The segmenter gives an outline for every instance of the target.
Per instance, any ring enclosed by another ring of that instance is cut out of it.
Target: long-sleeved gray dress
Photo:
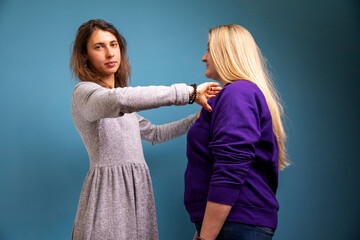
[[[158,232],[152,185],[148,167],[144,159],[141,139],[156,144],[185,134],[196,118],[195,114],[179,121],[159,126],[152,125],[149,121],[137,114],[138,111],[170,105],[185,105],[188,101],[188,90],[185,84],[175,84],[169,87],[158,86],[106,89],[95,83],[89,82],[81,82],[75,86],[73,93],[71,104],[72,117],[76,127],[81,136],[89,155],[90,163],[90,169],[86,176],[82,189],[72,234],[72,239],[77,240],[147,240],[158,239]]]

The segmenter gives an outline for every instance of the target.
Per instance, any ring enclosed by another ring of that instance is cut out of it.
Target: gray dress
[[[184,84],[175,84],[169,87],[158,86],[106,89],[95,83],[89,82],[81,82],[75,86],[71,103],[72,116],[76,127],[81,136],[89,155],[90,167],[83,184],[71,239],[78,240],[139,240],[151,240],[158,239],[158,232],[152,185],[148,167],[144,159],[141,139],[154,144],[163,142],[185,134],[196,119],[195,114],[179,121],[159,126],[153,125],[135,112],[170,105],[185,105],[188,101],[188,87]]]

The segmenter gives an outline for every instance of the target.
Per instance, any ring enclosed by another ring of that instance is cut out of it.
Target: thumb
[[[211,106],[207,103],[203,106],[207,111],[212,112],[212,110]]]

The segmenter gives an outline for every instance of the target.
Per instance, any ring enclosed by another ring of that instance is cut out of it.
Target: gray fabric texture
[[[112,89],[106,89],[95,83],[89,82],[81,82],[75,86],[71,103],[71,108],[73,120],[89,154],[90,167],[83,184],[73,228],[72,235],[72,240],[140,240],[154,240],[158,239],[157,223],[152,185],[149,170],[144,158],[141,140],[156,144],[184,135],[196,119],[196,115],[192,115],[184,119],[167,124],[155,126],[135,112],[170,105],[186,105],[189,98],[187,85],[183,84],[175,84],[169,87],[159,86],[118,88]]]

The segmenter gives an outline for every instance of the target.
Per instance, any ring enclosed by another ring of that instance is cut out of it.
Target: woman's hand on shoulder
[[[214,98],[219,92],[219,91],[223,88],[219,87],[219,83],[211,82],[208,82],[198,85],[197,90],[197,94],[195,102],[206,109],[207,111],[211,112],[212,110],[211,106],[207,103],[207,99],[212,98]]]

